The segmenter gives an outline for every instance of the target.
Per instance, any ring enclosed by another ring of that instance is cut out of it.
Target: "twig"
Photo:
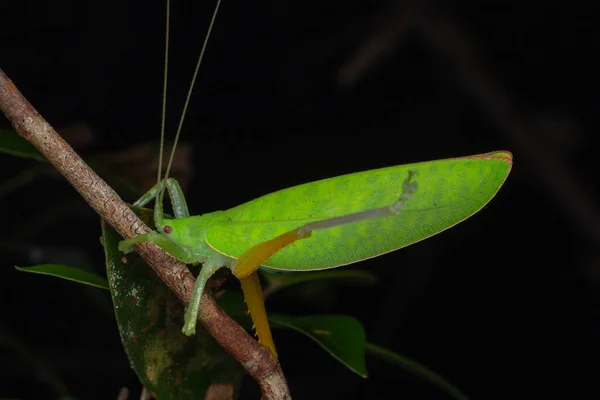
[[[376,27],[357,47],[353,55],[348,58],[339,69],[336,79],[337,83],[341,86],[352,86],[368,71],[373,68],[384,58],[391,56],[414,26],[415,22],[415,16],[411,1],[406,1],[390,9],[385,9],[385,14],[378,17],[372,24]]]
[[[122,387],[119,391],[118,393],[117,400],[128,400],[129,396],[129,389],[126,387]]]
[[[150,400],[151,398],[150,394],[146,387],[144,386],[142,389],[140,397],[140,400]]]
[[[149,227],[145,225],[127,205],[71,148],[21,94],[0,68],[0,108],[20,135],[34,145],[47,159],[71,184],[82,196],[86,202],[124,238],[130,238],[150,231]],[[202,299],[202,305],[198,319],[223,348],[239,361],[246,370],[259,384],[264,399],[291,399],[286,381],[279,363],[266,347],[261,346],[249,335],[218,306],[210,295],[205,293]],[[156,246],[150,243],[142,243],[136,246],[137,251],[185,305],[189,303],[195,280],[185,264],[177,261]]]

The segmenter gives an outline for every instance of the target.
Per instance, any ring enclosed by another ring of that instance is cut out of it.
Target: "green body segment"
[[[402,184],[410,169],[417,172],[418,189],[403,211],[398,214],[349,224],[313,233],[312,237],[298,241],[280,251],[265,262],[265,267],[278,270],[320,270],[353,263],[401,248],[446,230],[474,214],[490,201],[502,185],[511,169],[513,155],[505,150],[486,154],[389,167],[350,174],[296,186],[266,195],[228,210],[204,215],[212,221],[205,237],[207,244],[218,252],[233,258],[238,258],[251,247],[310,222],[394,204],[401,192]]]

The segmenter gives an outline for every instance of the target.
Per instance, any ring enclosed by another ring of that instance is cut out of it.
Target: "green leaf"
[[[81,269],[59,264],[42,264],[37,266],[23,267],[15,266],[16,269],[26,272],[48,275],[58,277],[64,279],[69,280],[88,285],[103,289],[109,289],[108,282],[105,278]]]
[[[317,342],[325,350],[345,366],[362,377],[368,376],[365,364],[365,334],[361,323],[353,317],[342,315],[293,316],[278,314],[269,314],[268,319],[272,328],[285,329],[290,329],[298,332]],[[246,311],[246,307],[242,293],[228,291],[218,298],[217,302],[224,311],[244,327],[249,328],[253,325],[250,318]]]
[[[461,391],[440,375],[420,364],[404,356],[379,346],[370,343],[366,343],[366,349],[368,353],[381,359],[401,367],[402,368],[423,378],[439,388],[456,399],[463,400],[468,400],[467,396],[462,393]]]
[[[301,333],[307,336],[316,342],[331,355],[352,371],[365,378],[368,376],[365,363],[365,333],[361,323],[353,317],[341,315],[327,315],[294,317],[290,316],[272,314],[269,318],[273,328],[282,328],[291,329]]]
[[[0,128],[0,151],[8,154],[24,158],[28,158],[43,162],[47,162],[43,155],[32,145],[27,141],[17,134],[14,130],[5,128]]]
[[[365,270],[353,269],[334,269],[330,270],[309,272],[287,272],[273,273],[265,271],[263,275],[268,284],[268,289],[269,293],[294,285],[313,281],[332,280],[340,280],[350,284],[363,285],[369,285],[374,284],[377,280],[377,276],[371,272]]]
[[[203,399],[212,384],[227,385],[233,394],[238,390],[245,372],[238,362],[223,350],[200,324],[196,328],[196,334],[187,338],[181,331],[184,320],[184,308],[182,304],[149,267],[135,252],[125,256],[119,252],[117,247],[121,237],[103,221],[102,226],[108,278],[118,327],[124,348],[133,368],[143,385],[159,399]],[[151,210],[133,208],[145,220],[149,220],[153,217]]]

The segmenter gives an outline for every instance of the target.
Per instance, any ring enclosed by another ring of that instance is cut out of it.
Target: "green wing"
[[[389,167],[350,174],[300,185],[269,194],[223,212],[226,222],[212,227],[206,238],[209,245],[218,252],[237,258],[253,246],[310,222],[392,204],[399,199],[403,181],[407,178],[409,169],[418,172],[414,179],[418,184],[418,189],[403,211],[396,215],[363,221],[315,232],[310,238],[300,240],[282,250],[267,260],[265,267],[281,270],[319,270],[349,264],[396,250],[446,230],[477,212],[495,195],[509,174],[512,164],[512,153],[504,151],[492,153]]]

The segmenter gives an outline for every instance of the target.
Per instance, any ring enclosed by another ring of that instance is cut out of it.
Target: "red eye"
[[[163,229],[164,232],[167,233],[171,233],[172,231],[172,227],[170,226],[165,226]]]

